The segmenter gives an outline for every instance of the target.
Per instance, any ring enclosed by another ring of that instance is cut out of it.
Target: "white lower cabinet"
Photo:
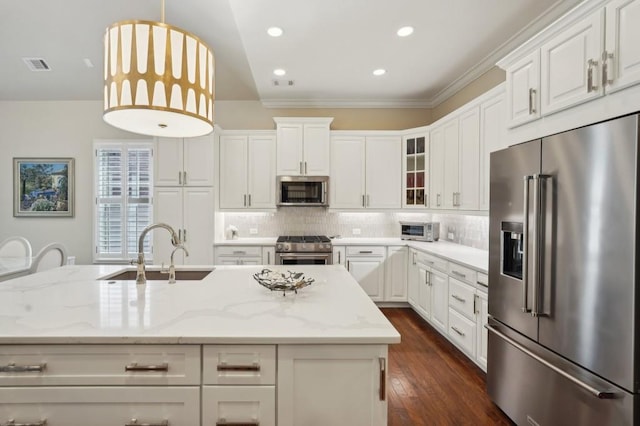
[[[263,264],[263,252],[261,246],[218,246],[215,250],[214,265],[259,265]]]
[[[488,331],[485,327],[488,321],[488,294],[481,290],[476,292],[476,324],[477,336],[476,357],[476,361],[485,371],[487,367],[488,339]]]
[[[37,426],[52,425],[76,426],[151,425],[191,426],[200,424],[200,386],[180,387],[142,387],[124,386],[122,387],[10,387],[0,388],[0,424]]]
[[[382,345],[279,345],[278,350],[278,377],[277,416],[279,426],[321,425],[361,425],[378,426],[387,424],[386,384],[387,374],[387,347]]]
[[[468,319],[453,308],[449,308],[448,329],[449,338],[456,344],[471,358],[475,358],[476,333],[476,323]]]
[[[418,305],[419,293],[420,279],[419,268],[416,259],[417,253],[415,249],[409,249],[409,253],[407,273],[407,299],[411,307],[415,309]]]
[[[384,265],[386,254],[386,247],[378,246],[373,247],[365,246],[346,247],[346,255],[347,269],[373,301],[384,301],[384,287],[385,281]]]
[[[332,263],[335,264],[345,266],[346,264],[346,248],[343,246],[333,246],[333,258]]]
[[[204,386],[202,390],[202,426],[235,425],[276,426],[275,406],[276,392],[275,386]]]
[[[385,261],[385,267],[384,300],[392,302],[407,302],[407,263],[408,249],[405,247],[387,247],[387,257]]]

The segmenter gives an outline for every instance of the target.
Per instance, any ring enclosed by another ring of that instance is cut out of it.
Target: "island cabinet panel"
[[[149,425],[192,426],[200,424],[200,387],[180,387],[44,387],[0,388],[0,424],[31,425],[98,426],[129,425]]]
[[[0,386],[96,385],[200,385],[200,345],[7,345],[0,347]]]
[[[387,424],[386,384],[387,345],[279,345],[278,350],[278,388],[277,413],[279,426],[317,425],[368,425],[375,426]]]
[[[275,385],[276,373],[276,345],[205,345],[203,349],[203,384],[243,385],[247,384],[264,385]]]
[[[275,386],[204,386],[202,392],[202,426],[235,425],[276,426],[275,413],[276,412],[275,403],[276,393]]]

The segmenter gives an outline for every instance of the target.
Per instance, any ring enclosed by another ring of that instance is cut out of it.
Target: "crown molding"
[[[260,101],[265,108],[417,108],[431,108],[434,106],[430,101],[422,100],[360,100],[338,99],[310,99],[306,100],[290,99],[265,99]]]

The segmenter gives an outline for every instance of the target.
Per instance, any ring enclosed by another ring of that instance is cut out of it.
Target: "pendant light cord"
[[[165,0],[161,0],[161,23],[165,23]]]

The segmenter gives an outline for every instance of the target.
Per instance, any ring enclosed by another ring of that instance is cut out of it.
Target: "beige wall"
[[[402,109],[388,108],[384,109],[372,108],[345,108],[321,109],[309,108],[293,109],[267,108],[263,107],[260,101],[217,101],[215,107],[215,123],[224,129],[254,130],[261,129],[275,129],[275,124],[272,117],[334,117],[331,127],[332,130],[400,130],[427,125],[432,122],[431,109]]]
[[[505,81],[506,77],[505,71],[495,66],[488,71],[456,93],[435,107],[432,111],[432,122],[434,122],[467,103],[501,83]]]

